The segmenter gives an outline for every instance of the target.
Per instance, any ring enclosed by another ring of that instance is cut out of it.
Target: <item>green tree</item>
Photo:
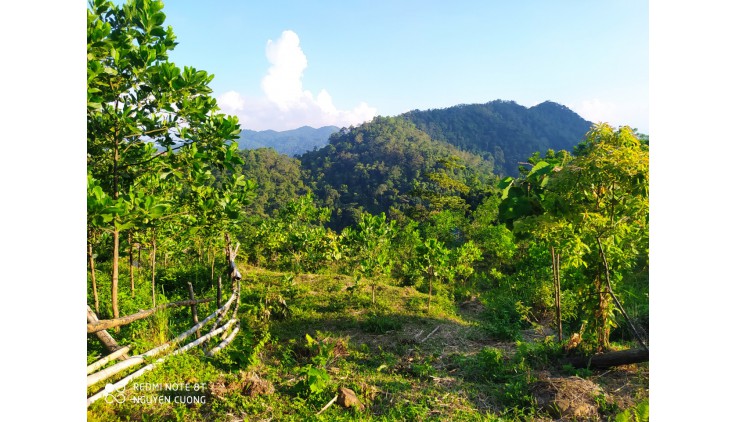
[[[636,136],[628,126],[615,129],[606,124],[594,125],[587,135],[586,140],[575,149],[575,158],[553,178],[550,188],[552,194],[547,200],[546,207],[552,215],[563,219],[572,226],[560,225],[572,239],[568,243],[587,245],[574,249],[574,253],[581,256],[581,261],[591,282],[582,286],[582,297],[588,298],[586,308],[590,310],[595,329],[598,349],[602,350],[609,347],[610,330],[615,324],[614,306],[629,320],[618,298],[618,285],[627,271],[633,269],[640,258],[648,255],[648,208],[649,158],[648,145]],[[637,337],[637,331],[631,327]]]
[[[392,267],[392,256],[391,241],[395,234],[395,221],[387,221],[385,213],[375,216],[367,213],[363,213],[356,229],[348,228],[344,229],[343,234],[350,252],[349,254],[344,254],[347,258],[349,266],[354,268],[359,277],[367,278],[371,282],[372,294],[372,303],[375,303],[375,292],[377,283],[376,276],[388,276]]]
[[[236,118],[218,114],[216,102],[208,85],[214,76],[190,67],[180,68],[168,61],[168,54],[176,45],[172,27],[164,27],[163,2],[152,0],[130,0],[120,7],[107,0],[91,0],[88,6],[87,19],[87,131],[88,171],[107,195],[117,202],[144,175],[155,174],[165,168],[175,171],[176,155],[174,151],[198,144],[198,162],[232,167],[228,145],[241,132]],[[110,223],[113,239],[112,290],[111,295],[113,316],[118,318],[118,279],[119,237],[126,220],[123,207],[113,214]]]

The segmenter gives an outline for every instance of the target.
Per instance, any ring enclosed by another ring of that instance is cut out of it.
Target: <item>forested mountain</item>
[[[448,143],[434,140],[407,120],[397,117],[377,117],[372,121],[350,129],[345,128],[331,136],[329,145],[319,150],[305,153],[300,159],[317,198],[334,212],[332,223],[339,227],[355,223],[360,212],[365,211],[374,214],[400,211],[409,212],[417,217],[434,209],[452,207],[463,208],[475,205],[475,196],[488,185],[493,175],[492,163],[477,155],[460,150]]]
[[[267,130],[263,131],[242,130],[240,135],[239,144],[240,148],[245,149],[272,148],[281,153],[291,156],[295,156],[314,149],[315,148],[321,148],[326,145],[331,134],[336,132],[340,129],[335,126],[327,126],[316,129],[308,126],[304,126],[297,129],[282,131]]]
[[[240,151],[244,162],[242,166],[242,174],[251,180],[255,181],[257,186],[255,198],[250,205],[250,209],[262,217],[268,216],[285,204],[298,199],[310,191],[308,187],[304,184],[301,175],[301,169],[299,160],[279,153],[272,148],[261,148],[257,149]]]
[[[536,150],[545,153],[548,149],[559,150],[563,149],[570,150],[581,141],[592,124],[563,105],[548,101],[529,108],[520,105],[512,101],[495,100],[484,104],[459,105],[449,108],[420,111],[416,110],[400,115],[413,123],[421,130],[427,133],[434,139],[445,141],[462,149],[480,154],[494,161],[495,171],[500,175],[518,176],[518,162],[525,162]]]

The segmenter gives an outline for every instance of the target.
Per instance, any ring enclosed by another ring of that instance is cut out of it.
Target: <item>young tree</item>
[[[617,296],[617,281],[622,279],[624,271],[632,268],[639,257],[648,254],[648,164],[649,158],[648,145],[637,137],[629,127],[613,128],[606,124],[594,125],[587,135],[586,140],[575,149],[575,158],[552,180],[550,188],[552,195],[548,198],[546,207],[552,215],[559,216],[572,225],[573,242],[588,245],[580,250],[582,259],[592,283],[586,287],[586,297],[594,297],[596,302],[587,307],[593,311],[598,350],[609,348],[610,327],[614,326],[613,301],[621,313],[629,320]]]
[[[358,276],[370,279],[372,291],[372,303],[375,304],[375,293],[377,282],[376,277],[380,275],[387,276],[390,272],[392,267],[391,250],[390,242],[395,234],[395,221],[387,221],[384,213],[374,216],[368,213],[362,213],[356,230],[349,228],[344,229],[343,233],[350,249],[349,264],[359,272]]]
[[[216,102],[208,85],[214,76],[190,67],[181,69],[168,61],[168,54],[176,45],[172,27],[164,27],[163,2],[152,0],[130,0],[120,7],[107,0],[91,0],[88,7],[87,26],[87,133],[88,171],[99,183],[104,192],[115,202],[144,175],[156,173],[176,161],[174,151],[198,144],[199,162],[225,164],[228,160],[228,144],[238,136],[240,129],[236,118],[218,114]],[[118,207],[119,213],[112,213],[110,224],[113,240],[112,285],[112,302],[113,316],[118,318],[118,279],[119,239],[124,221],[122,209]]]

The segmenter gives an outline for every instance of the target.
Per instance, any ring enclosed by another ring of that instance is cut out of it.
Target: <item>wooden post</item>
[[[196,326],[198,323],[197,306],[198,305],[195,304],[191,305],[191,312],[193,321]],[[187,282],[190,298],[190,299],[194,301],[195,299],[194,291],[191,283]],[[198,339],[201,335],[199,328],[196,332],[196,335]]]

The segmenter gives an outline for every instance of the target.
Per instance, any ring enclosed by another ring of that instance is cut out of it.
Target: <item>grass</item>
[[[213,358],[207,358],[199,348],[167,360],[156,369],[137,379],[134,383],[207,383],[207,403],[189,405],[170,403],[134,403],[110,404],[100,399],[88,408],[88,420],[215,420],[345,421],[436,420],[475,421],[526,420],[539,415],[528,392],[528,385],[536,379],[538,371],[555,361],[561,349],[544,342],[533,344],[510,340],[519,338],[518,333],[490,327],[499,326],[513,314],[511,310],[496,319],[489,319],[489,309],[476,312],[461,311],[446,294],[434,296],[430,312],[426,312],[427,296],[411,287],[379,285],[373,305],[369,284],[352,292],[353,278],[340,275],[290,274],[255,268],[243,269],[241,305],[239,312],[242,330],[234,342]],[[156,343],[168,322],[170,339],[189,324],[187,311],[132,324],[123,338],[133,339],[138,353],[149,346],[144,339]],[[366,409],[344,408],[337,403],[316,415],[335,395],[340,386],[352,389]],[[647,374],[644,388],[640,387],[631,394],[647,397]],[[268,383],[273,389],[255,393],[260,382]],[[611,407],[606,409],[611,415],[623,409]]]

